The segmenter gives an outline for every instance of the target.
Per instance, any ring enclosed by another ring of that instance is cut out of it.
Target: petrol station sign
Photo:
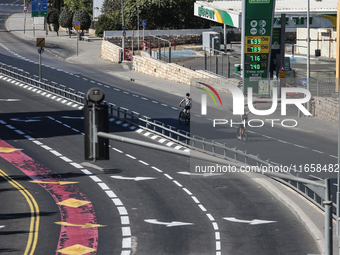
[[[244,6],[245,19],[244,22],[245,26],[244,39],[243,37],[244,47],[243,51],[244,57],[244,69],[243,73],[244,83],[244,92],[247,93],[247,87],[253,87],[253,92],[258,93],[258,81],[268,77],[269,71],[269,54],[271,47],[272,26],[273,22],[274,4],[275,0],[246,0]]]

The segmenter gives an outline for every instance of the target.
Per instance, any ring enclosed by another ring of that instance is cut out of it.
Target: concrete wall
[[[338,100],[334,98],[325,98],[315,97],[315,117],[322,119],[326,119],[325,120],[338,122],[339,120],[338,115],[339,117],[339,100]]]

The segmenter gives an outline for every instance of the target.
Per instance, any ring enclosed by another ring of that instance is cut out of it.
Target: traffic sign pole
[[[26,17],[27,9],[24,13],[24,35],[25,33],[25,29],[26,21]]]
[[[42,75],[41,62],[41,50],[39,53],[39,79],[40,83],[42,79]]]
[[[76,54],[78,58],[78,39],[79,35],[77,34],[79,34],[79,30],[81,29],[80,21],[75,21],[74,25],[76,32],[77,30],[76,43]]]
[[[121,59],[125,60],[125,37],[126,31],[125,33],[126,27],[124,24],[122,27],[123,31],[122,35],[123,37],[122,38],[122,42],[123,54],[123,58]]]

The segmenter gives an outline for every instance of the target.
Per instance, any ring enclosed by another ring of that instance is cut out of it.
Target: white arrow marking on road
[[[115,176],[111,176],[111,178],[119,179],[124,180],[131,180],[138,181],[147,180],[156,179],[156,177],[131,177]]]
[[[221,173],[216,174],[208,173],[201,174],[197,173],[183,172],[182,172],[177,172],[178,174],[187,175],[193,175],[206,177],[213,176],[224,175]]]
[[[273,221],[261,220],[255,219],[250,221],[248,220],[243,220],[237,219],[233,217],[228,217],[226,218],[222,218],[225,220],[234,222],[243,223],[249,223],[251,225],[255,225],[262,224],[273,223],[277,221]]]
[[[143,221],[145,221],[145,222],[153,224],[166,225],[166,227],[180,226],[189,225],[194,225],[193,223],[189,223],[176,221],[168,222],[161,222],[156,219],[147,219]]]
[[[70,119],[84,119],[84,117],[77,117],[65,116],[61,116],[61,118]]]
[[[4,228],[6,226],[2,225],[1,224],[0,228]]]
[[[13,101],[21,101],[21,99],[0,99],[0,101],[12,102]]]
[[[33,119],[35,120],[31,119],[25,120],[17,118],[13,118],[10,120],[15,121],[29,122],[33,122],[40,121],[42,120]]]

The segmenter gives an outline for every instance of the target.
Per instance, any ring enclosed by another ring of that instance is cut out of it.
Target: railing
[[[315,96],[328,97],[334,96],[333,95],[335,91],[336,78],[325,78],[323,79],[318,79],[316,80],[316,84],[314,83],[313,82],[310,86],[311,94]]]
[[[271,163],[269,159],[265,160],[261,159],[259,155],[255,155],[249,154],[245,151],[238,150],[237,147],[231,148],[227,147],[226,144],[221,144],[214,141],[209,141],[202,137],[196,136],[191,136],[190,133],[165,124],[156,120],[151,120],[147,117],[143,117],[113,104],[108,102],[110,116],[121,120],[135,126],[157,134],[179,144],[191,149],[206,153],[219,159],[223,159],[235,162],[236,165],[242,162],[247,165],[256,166],[263,174],[263,169],[271,169],[275,173],[284,171],[280,170],[280,166]],[[51,93],[53,95],[64,98],[78,105],[82,106],[86,103],[85,94],[82,92],[77,92],[71,88],[66,88],[66,86],[53,84],[44,82],[40,82],[35,78],[8,68],[1,65],[0,70],[0,74],[5,75],[14,79],[22,82],[29,86],[36,87],[43,91]],[[324,208],[323,204],[324,198],[322,193],[318,190],[302,182],[289,180],[293,175],[287,174],[287,181],[282,177],[277,180],[287,185],[308,199],[321,209]],[[332,212],[334,213],[337,205],[333,202]],[[294,169],[288,169],[288,172],[294,171]],[[270,172],[266,175],[270,175]]]
[[[133,55],[135,55],[133,52],[133,51],[126,49],[124,49],[124,60],[128,60],[132,61]]]
[[[230,60],[229,62],[230,53],[226,53],[222,51],[206,47],[203,48],[204,52],[204,70],[223,76],[230,78]]]
[[[167,40],[164,39],[156,36],[150,35],[148,40],[142,40],[143,42],[143,51],[148,50],[151,57],[161,60],[166,61],[164,60],[169,59],[165,62],[171,63],[171,41]]]

